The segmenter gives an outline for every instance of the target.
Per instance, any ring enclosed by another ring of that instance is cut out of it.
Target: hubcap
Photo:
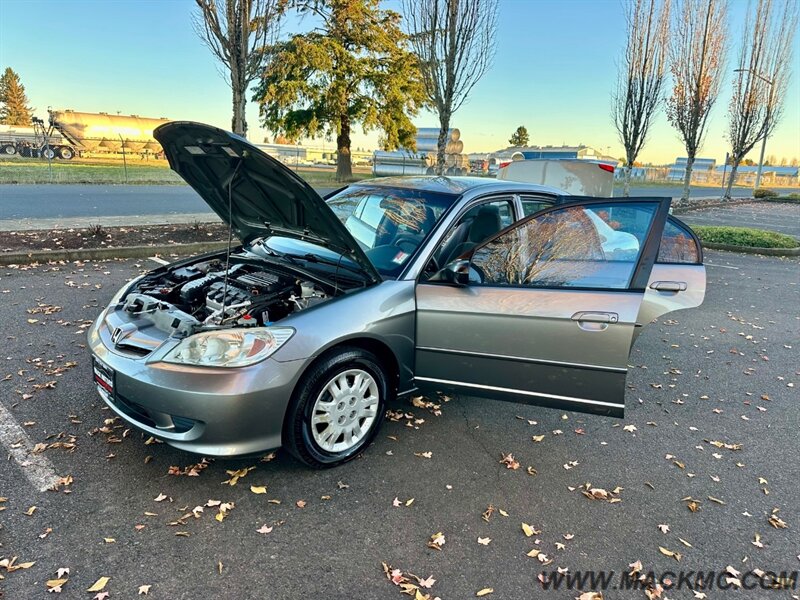
[[[346,451],[354,447],[366,436],[375,420],[379,401],[378,385],[373,377],[366,371],[359,369],[351,369],[338,374],[326,384],[315,403],[311,415],[311,429],[314,440],[324,450],[337,453]]]

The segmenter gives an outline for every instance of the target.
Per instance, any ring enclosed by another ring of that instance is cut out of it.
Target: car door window
[[[661,239],[657,261],[659,263],[682,264],[700,264],[702,260],[701,250],[696,237],[685,225],[671,216],[667,221]]]
[[[530,197],[522,197],[521,199],[523,211],[525,217],[532,215],[553,205],[553,202],[544,200],[540,198]]]
[[[524,220],[515,227],[476,249],[471,260],[470,278],[472,283],[495,286],[515,286],[623,290],[629,287],[659,204],[644,202],[596,203],[580,206],[568,206],[548,211]]]
[[[468,210],[451,228],[445,236],[434,256],[437,267],[441,267],[488,239],[515,221],[512,198],[504,198],[481,203]],[[430,268],[425,271],[428,276],[435,272],[437,268]]]

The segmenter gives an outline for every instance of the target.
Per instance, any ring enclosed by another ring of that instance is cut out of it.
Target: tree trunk
[[[337,165],[336,180],[339,182],[346,182],[352,180],[351,146],[350,131],[350,121],[349,116],[341,116],[339,131],[337,135]]]
[[[450,116],[449,111],[446,110],[441,112],[440,117],[440,129],[437,144],[436,166],[435,170],[436,174],[440,176],[444,174],[445,166],[445,152],[448,139]]]
[[[628,197],[630,194],[630,183],[632,171],[632,165],[629,161],[624,167],[623,180],[623,197]]]
[[[732,161],[731,169],[729,174],[724,197],[725,200],[731,200],[731,191],[734,184],[739,163],[739,159],[734,158]]]
[[[231,75],[232,98],[233,100],[232,132],[243,137],[247,138],[247,127],[245,115],[246,105],[246,83],[240,80],[239,75],[232,70]]]
[[[688,156],[687,161],[685,172],[684,184],[681,199],[685,202],[688,200],[689,196],[691,181],[692,172],[693,170],[694,156]]]

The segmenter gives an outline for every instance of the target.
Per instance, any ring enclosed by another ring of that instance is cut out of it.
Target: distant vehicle
[[[153,130],[169,120],[145,118],[135,115],[110,115],[106,113],[88,113],[69,110],[48,110],[48,121],[33,117],[32,127],[19,128],[7,131],[0,130],[0,150],[7,156],[18,154],[22,156],[44,158],[69,160],[83,151],[118,152],[126,152],[161,154],[161,146],[153,137]]]
[[[607,197],[613,196],[613,190],[615,165],[600,161],[577,159],[531,159],[513,161],[501,167],[498,172],[496,179],[548,185],[560,189],[572,195]]]

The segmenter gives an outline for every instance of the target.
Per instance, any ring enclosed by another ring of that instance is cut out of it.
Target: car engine
[[[133,314],[151,314],[160,311],[177,319],[172,329],[183,329],[191,325],[266,326],[282,319],[294,312],[308,308],[329,298],[329,294],[319,285],[284,272],[267,270],[264,265],[247,262],[232,262],[228,269],[226,278],[225,263],[217,258],[170,270],[165,273],[149,275],[140,280],[125,300],[124,310]]]

